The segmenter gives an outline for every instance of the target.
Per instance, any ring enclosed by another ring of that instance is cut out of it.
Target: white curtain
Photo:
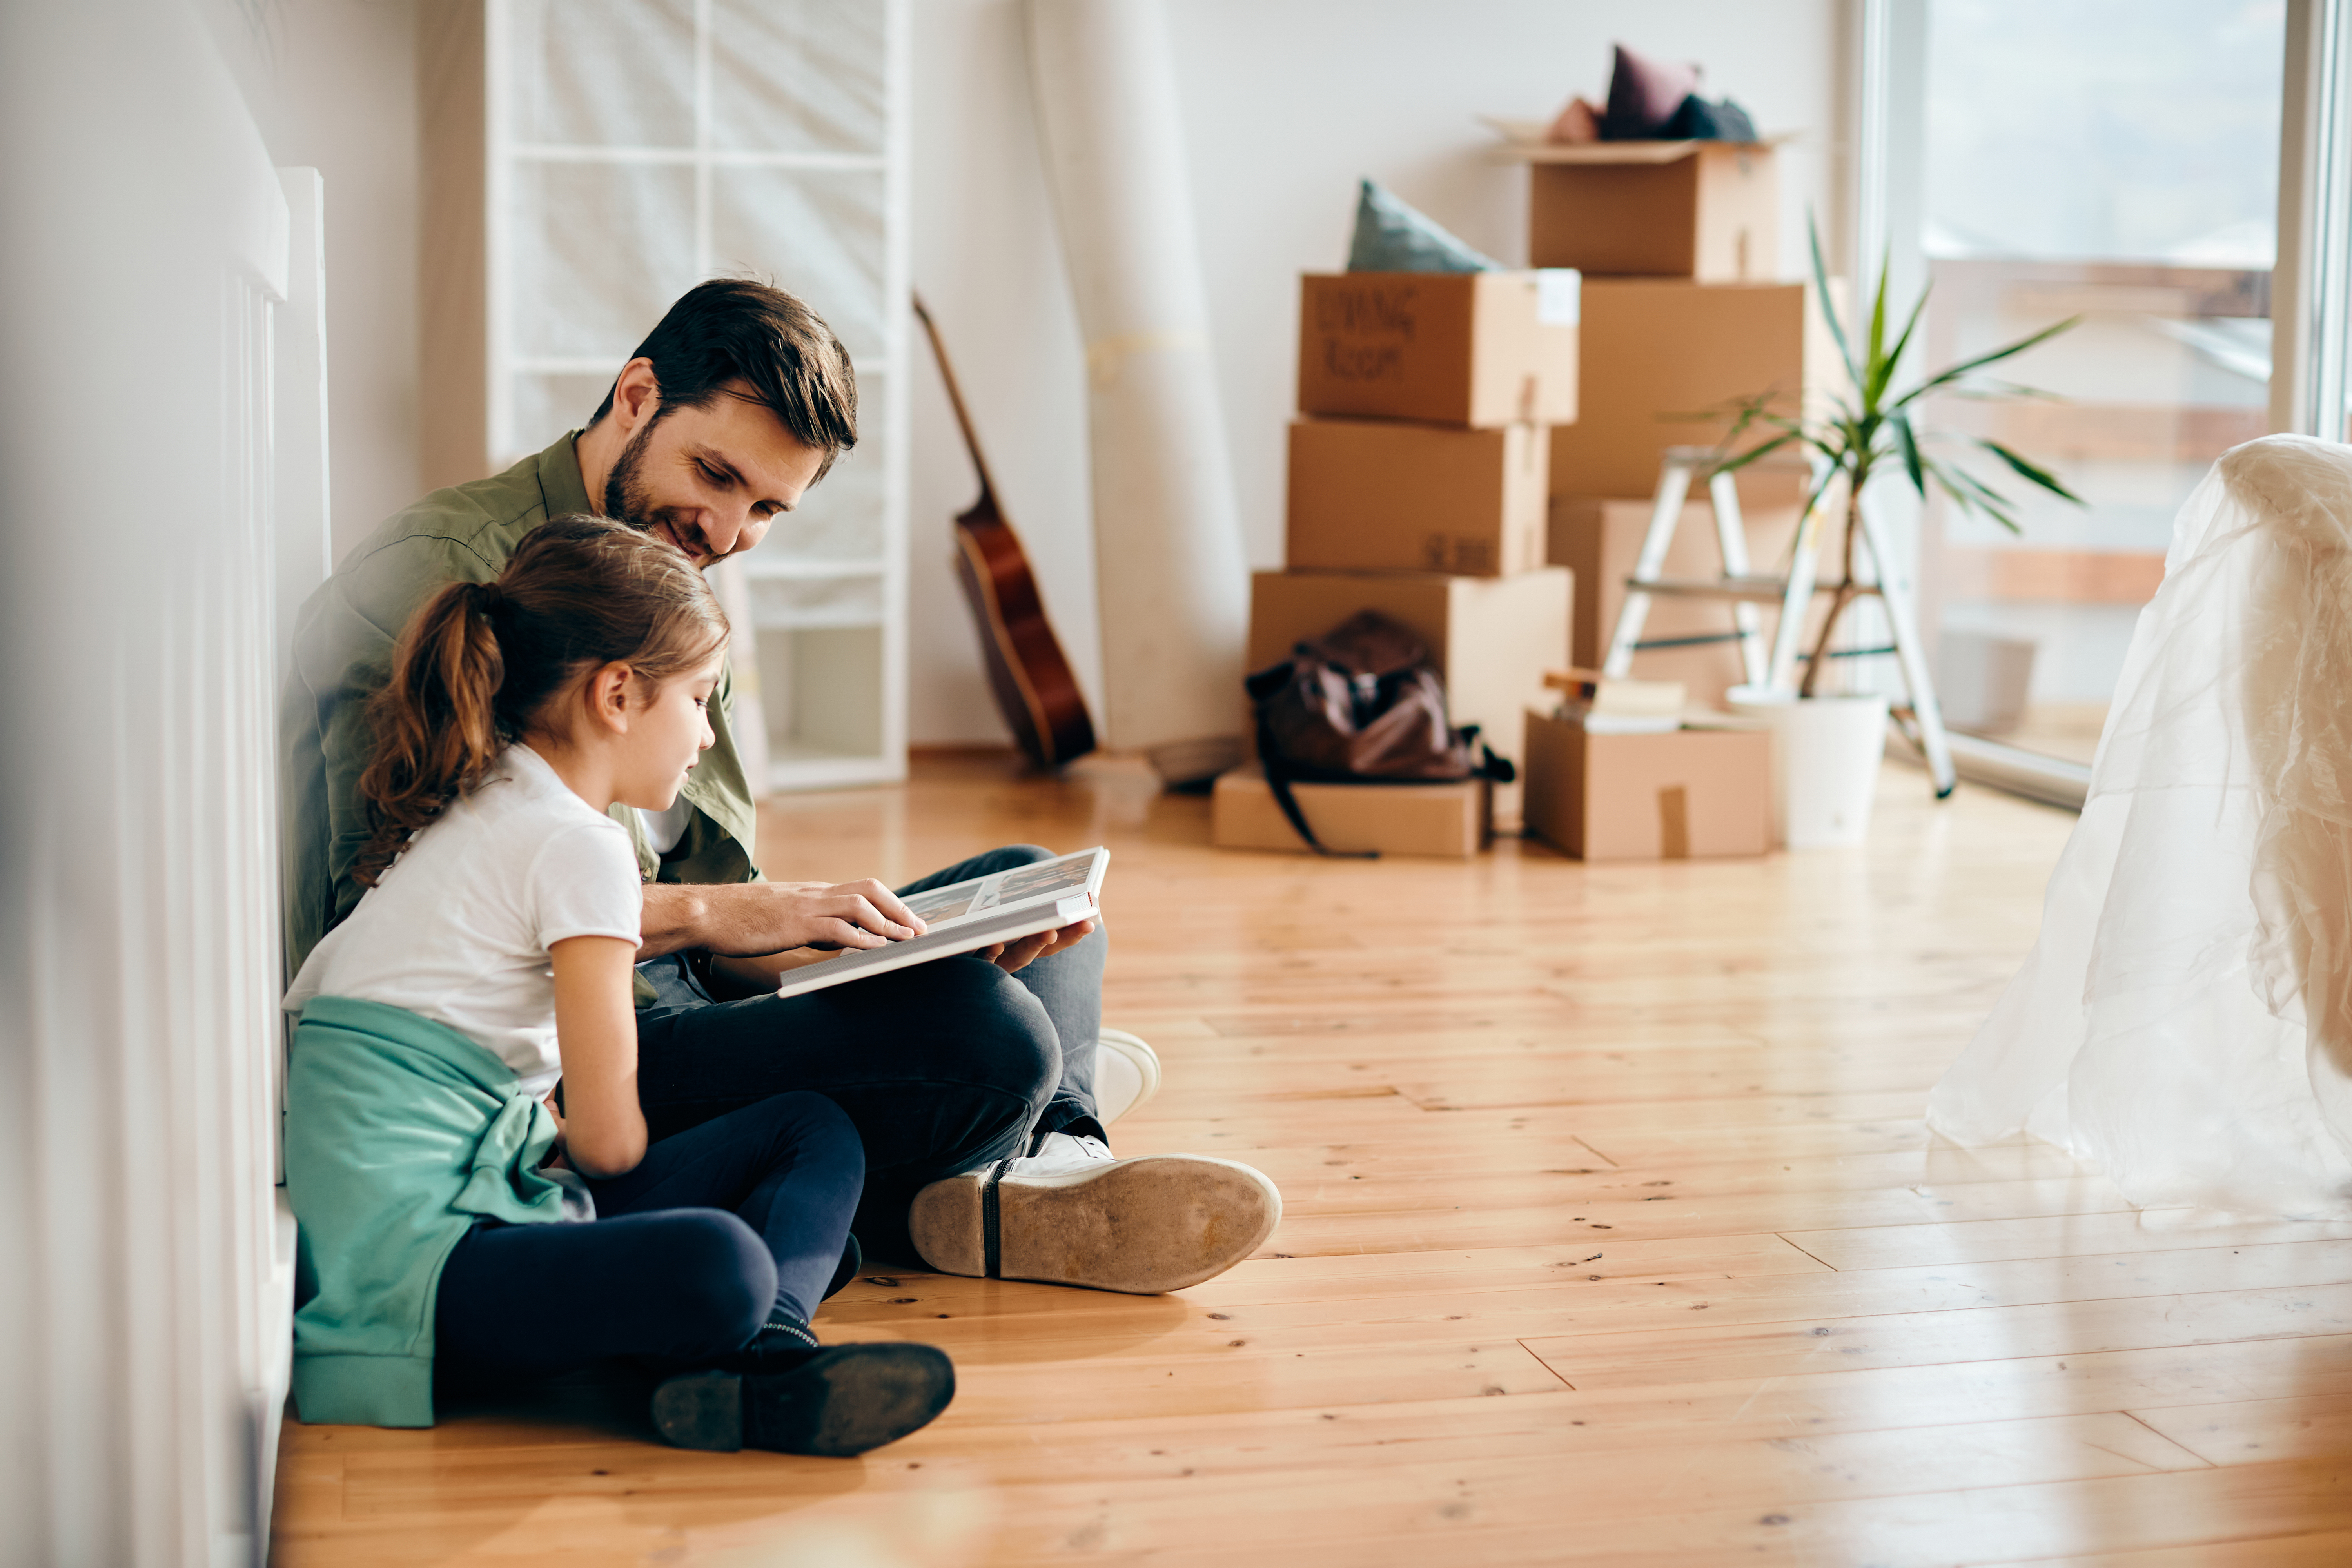
[[[2229,451],[2182,509],[2161,588],[2137,626],[2081,819],[2048,886],[2042,936],[1979,1035],[1931,1094],[1929,1124],[1962,1142],[1991,1142],[2023,1128],[2098,1163],[2132,1201],[2286,1215],[2352,1215],[2352,447],[2283,435]]]

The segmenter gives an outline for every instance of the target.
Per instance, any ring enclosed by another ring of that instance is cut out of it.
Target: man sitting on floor
[[[1157,1085],[1158,1064],[1142,1040],[1099,1026],[1105,940],[1087,924],[795,997],[767,995],[812,945],[869,946],[914,934],[911,913],[881,884],[768,882],[756,867],[753,795],[731,734],[729,684],[723,679],[709,716],[716,738],[669,813],[617,809],[646,878],[637,988],[641,1102],[656,1141],[765,1097],[801,1089],[824,1092],[848,1112],[863,1138],[869,1176],[853,1229],[870,1250],[952,1272],[1157,1293],[1213,1278],[1256,1248],[1279,1215],[1276,1189],[1250,1167],[1191,1155],[1115,1160],[1107,1126]],[[366,700],[387,680],[392,643],[415,607],[447,581],[493,578],[525,533],[553,516],[600,511],[665,538],[703,566],[753,547],[856,441],[856,382],[846,353],[824,323],[792,295],[749,280],[701,283],[675,304],[629,361],[589,424],[498,476],[433,492],[362,539],[300,611],[285,715],[289,945],[296,963],[359,900],[351,866],[371,834],[355,783],[367,752]],[[979,856],[898,890],[912,892],[1047,857],[1047,850],[1018,846]]]

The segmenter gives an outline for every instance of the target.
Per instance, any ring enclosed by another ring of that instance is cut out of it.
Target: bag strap
[[[1472,769],[1470,776],[1486,779],[1496,784],[1507,784],[1516,781],[1517,770],[1510,759],[1499,755],[1481,739],[1480,726],[1473,724],[1460,727],[1455,732],[1464,746],[1476,746],[1480,760]]]
[[[1283,814],[1306,844],[1318,855],[1339,858],[1379,858],[1378,850],[1339,851],[1324,845],[1311,829],[1291,787],[1291,777],[1275,745],[1262,704],[1256,717],[1256,743],[1263,774]]]

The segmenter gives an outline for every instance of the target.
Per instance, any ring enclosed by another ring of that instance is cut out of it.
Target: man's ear
[[[614,413],[623,436],[634,435],[656,415],[660,405],[659,384],[650,358],[639,357],[630,361],[620,373],[614,390]]]
[[[614,734],[625,734],[629,728],[628,695],[635,678],[633,668],[625,663],[615,661],[601,667],[590,676],[586,687],[586,697],[593,722],[600,729]]]

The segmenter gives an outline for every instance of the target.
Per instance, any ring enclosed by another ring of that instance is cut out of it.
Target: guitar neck
[[[909,295],[913,312],[922,326],[930,343],[958,424],[979,478],[983,500],[993,499],[993,484],[973,426],[939,331],[919,295]]]

